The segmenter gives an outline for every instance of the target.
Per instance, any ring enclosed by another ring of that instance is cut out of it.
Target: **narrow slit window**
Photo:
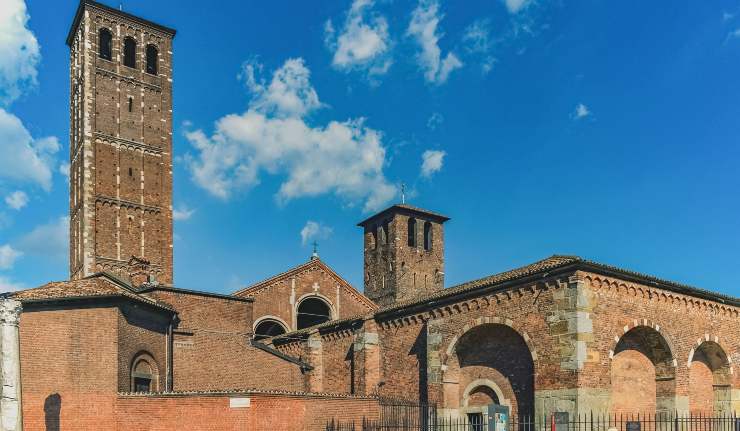
[[[136,68],[136,42],[132,37],[128,37],[124,39],[124,56],[123,65],[132,68]]]
[[[153,45],[147,45],[146,50],[146,71],[148,74],[157,75],[158,71],[158,52],[157,48]]]
[[[131,176],[133,175],[133,171],[131,167],[129,168],[128,169],[128,175]]]
[[[409,248],[410,247],[416,247],[416,219],[414,218],[409,218],[408,221],[408,230],[407,234],[408,240],[407,240]]]
[[[128,99],[128,112],[132,112],[133,106],[133,99],[134,98],[130,97]]]
[[[432,234],[432,224],[429,222],[425,222],[424,225],[424,248],[427,252],[432,250],[433,243]]]

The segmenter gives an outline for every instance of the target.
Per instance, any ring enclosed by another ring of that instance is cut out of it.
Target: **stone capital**
[[[0,323],[7,325],[11,325],[18,326],[20,317],[20,314],[22,310],[22,306],[20,302],[16,300],[8,298],[3,298],[0,302]]]

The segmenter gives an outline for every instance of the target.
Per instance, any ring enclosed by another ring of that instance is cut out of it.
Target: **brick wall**
[[[156,378],[152,383],[152,390],[164,390],[166,386],[167,360],[167,332],[171,317],[168,313],[164,313],[133,303],[125,303],[120,306],[120,311],[118,315],[118,391],[132,391],[130,373],[133,362],[136,356],[145,352],[153,358],[157,373]]]
[[[21,316],[20,329],[22,388],[24,430],[59,429],[52,426],[56,423],[73,421],[79,425],[78,429],[96,429],[96,420],[94,414],[104,417],[113,415],[113,396],[117,390],[118,365],[117,348],[118,309],[112,304],[101,307],[77,308],[64,307],[31,309],[27,305]]]
[[[245,393],[232,394],[120,396],[116,405],[115,426],[116,430],[138,431],[201,430],[205,431],[266,430],[282,431],[305,430],[324,430],[327,422],[334,418],[345,421],[363,417],[377,418],[378,412],[377,400],[370,398],[338,398],[327,396]],[[244,399],[249,398],[249,407],[230,407],[230,399]]]
[[[264,388],[305,391],[304,378],[298,366],[251,346],[252,301],[212,296],[179,290],[162,288],[148,294],[171,304],[178,312],[179,322],[175,330],[173,348],[173,389],[178,391],[191,390],[228,390],[242,388]]]
[[[726,386],[716,389],[730,392],[729,388],[740,389],[740,381],[737,370],[730,374],[729,368],[734,366],[740,358],[740,332],[737,328],[740,310],[734,307],[636,283],[584,272],[583,276],[593,294],[593,341],[587,342],[587,348],[596,352],[592,359],[586,362],[581,372],[580,385],[592,388],[613,389],[610,370],[620,365],[617,349],[618,341],[633,333],[653,334],[640,345],[630,349],[634,356],[643,356],[642,362],[651,369],[653,374],[657,373],[658,381],[654,384],[658,399],[657,410],[688,410],[693,406],[707,406],[713,404],[715,395],[708,387],[710,380]],[[703,358],[697,351],[709,348],[715,357],[721,354],[725,358],[716,360],[714,373],[705,365],[695,363]],[[656,346],[659,341],[666,348],[668,360],[657,362],[648,360],[656,355]],[[632,379],[642,379],[639,368],[632,367],[632,374],[626,376]],[[701,374],[702,385],[692,384],[692,375],[695,379]],[[724,369],[721,362],[729,362]]]

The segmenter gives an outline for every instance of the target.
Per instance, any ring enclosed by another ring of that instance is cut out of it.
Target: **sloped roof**
[[[480,288],[491,287],[528,276],[543,273],[544,275],[553,270],[577,269],[610,275],[651,285],[667,290],[736,306],[740,306],[740,298],[734,297],[687,285],[666,280],[656,277],[585,259],[579,256],[563,255],[554,255],[524,266],[500,273],[474,280],[427,295],[414,298],[391,305],[379,310],[379,313],[388,312],[466,293]]]
[[[170,311],[174,311],[169,305],[146,296],[137,294],[131,285],[112,274],[105,272],[91,275],[82,279],[76,280],[50,282],[36,288],[28,289],[11,293],[9,296],[24,303],[31,303],[88,299],[98,299],[116,297],[126,298]]]
[[[424,216],[442,223],[443,223],[451,219],[450,218],[441,214],[435,212],[405,204],[395,204],[381,211],[358,223],[357,226],[361,227],[377,219],[382,218],[388,213],[392,212],[409,214],[410,215],[417,215]]]
[[[238,296],[252,297],[259,292],[279,282],[292,277],[301,272],[309,269],[313,267],[319,267],[335,279],[346,289],[361,302],[366,305],[369,310],[377,310],[378,306],[339,275],[319,258],[314,258],[302,264],[296,266],[276,275],[235,292],[231,295]]]
[[[432,306],[431,304],[438,301],[455,300],[459,295],[474,294],[477,290],[504,288],[505,283],[536,275],[547,276],[550,272],[582,270],[606,275],[653,286],[662,289],[726,304],[740,308],[740,298],[714,292],[640,273],[585,259],[578,256],[560,255],[554,255],[524,266],[464,283],[430,294],[421,296],[384,307],[378,310],[373,314],[365,314],[348,317],[340,320],[326,322],[312,327],[290,332],[273,338],[277,339],[286,339],[307,334],[314,330],[337,327],[351,322],[397,312],[402,312],[406,309],[417,309]]]

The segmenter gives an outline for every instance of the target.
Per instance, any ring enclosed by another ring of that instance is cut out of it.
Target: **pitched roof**
[[[728,304],[740,307],[740,298],[730,296],[662,279],[652,276],[585,259],[578,256],[560,255],[554,255],[524,266],[500,273],[474,280],[433,293],[390,305],[379,310],[378,313],[390,312],[408,307],[420,306],[431,301],[440,300],[487,287],[494,287],[506,282],[538,274],[548,275],[547,273],[556,270],[573,270],[580,269],[614,276],[642,283],[646,283],[666,290]]]
[[[112,274],[105,272],[94,274],[83,279],[75,280],[50,282],[36,288],[28,289],[11,293],[9,296],[24,303],[32,303],[88,299],[98,299],[116,297],[126,298],[170,311],[174,311],[171,306],[146,296],[137,294],[131,285]]]
[[[652,276],[585,259],[578,256],[554,255],[524,266],[450,287],[437,292],[387,306],[374,313],[375,316],[397,312],[412,308],[416,309],[430,306],[434,301],[455,300],[457,296],[489,288],[503,288],[505,283],[515,281],[526,277],[539,275],[544,276],[556,271],[566,271],[583,270],[621,278],[630,281],[652,285],[658,288],[722,303],[740,308],[740,298],[722,294],[662,279]],[[372,315],[355,315],[340,320],[326,322],[315,326],[291,332],[274,337],[276,339],[286,339],[307,334],[314,330],[332,328],[363,319],[372,318]]]
[[[362,227],[375,220],[384,217],[387,213],[394,212],[403,213],[411,215],[418,215],[429,218],[442,223],[443,223],[451,219],[450,218],[441,214],[406,204],[395,204],[360,222],[356,225]]]
[[[367,306],[369,310],[377,310],[378,306],[339,275],[319,258],[315,258],[262,281],[237,291],[232,294],[234,296],[252,296],[261,290],[293,276],[316,265],[326,272],[340,283],[344,288],[348,290],[362,302]]]

